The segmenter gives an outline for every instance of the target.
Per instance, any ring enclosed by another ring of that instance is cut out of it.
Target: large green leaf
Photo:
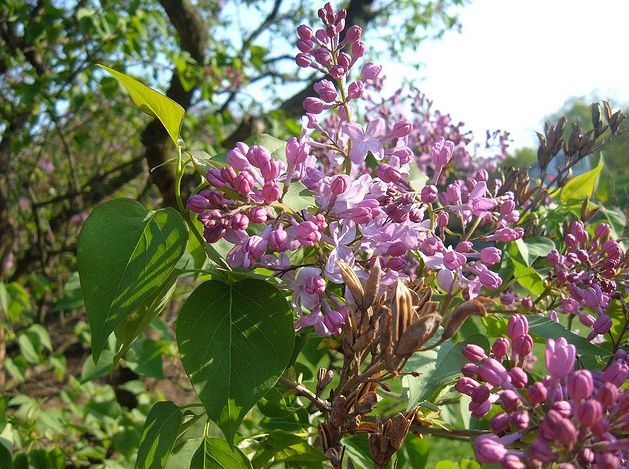
[[[288,188],[287,192],[283,198],[284,204],[294,211],[298,211],[307,209],[315,205],[315,200],[310,191],[299,181],[293,181]]]
[[[237,428],[247,411],[274,386],[290,360],[294,344],[293,318],[287,301],[279,290],[267,282],[255,279],[249,279],[233,284],[227,284],[217,280],[210,280],[199,286],[184,303],[176,323],[177,339],[183,365],[194,387],[210,418],[216,422],[228,439],[232,441]]]
[[[227,441],[220,439],[206,437],[194,456],[190,465],[190,469],[252,469],[251,463],[244,453],[239,448],[230,446]]]
[[[536,342],[545,343],[547,339],[552,338],[556,339],[563,336],[569,343],[575,346],[580,360],[587,369],[594,370],[601,369],[606,362],[610,354],[608,351],[590,342],[585,338],[570,331],[560,324],[553,321],[548,318],[540,316],[533,317],[529,316],[528,318],[530,334]]]
[[[127,91],[135,104],[144,112],[160,120],[175,145],[178,145],[178,141],[185,112],[185,110],[177,103],[168,97],[148,87],[132,77],[103,65],[97,65],[113,76]]]
[[[529,266],[539,257],[546,257],[555,246],[554,242],[550,239],[542,236],[538,236],[525,239],[518,239],[515,243],[525,263]]]
[[[405,368],[408,372],[414,371],[422,374],[418,376],[405,375],[402,380],[403,386],[408,396],[407,408],[410,409],[432,396],[459,376],[461,368],[468,361],[463,356],[461,352],[464,346],[469,343],[477,344],[488,350],[489,346],[488,338],[479,334],[469,337],[466,341],[455,344],[452,340],[443,343],[440,347],[424,352],[417,352],[410,358]]]
[[[137,201],[126,199],[114,199],[98,206],[87,219],[80,233],[78,244],[78,269],[92,335],[93,360],[97,361],[109,336],[119,323],[146,302],[167,279],[185,250],[188,236],[187,227],[179,213],[170,208],[149,212]]]
[[[169,401],[161,401],[153,405],[147,417],[139,447],[136,463],[136,468],[142,468],[159,469],[164,468],[177,438],[183,415],[181,409],[176,405]]]
[[[602,162],[600,164],[591,170],[574,177],[561,189],[560,196],[560,200],[563,205],[567,205],[574,202],[580,202],[587,198],[591,198],[604,165]]]
[[[259,443],[255,455],[252,459],[252,464],[255,469],[266,467],[268,462],[273,458],[275,463],[282,462],[321,462],[325,459],[322,451],[311,446],[304,437],[282,430],[273,430]]]

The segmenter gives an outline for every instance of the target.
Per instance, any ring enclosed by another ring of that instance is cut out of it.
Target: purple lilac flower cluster
[[[481,347],[467,344],[462,353],[470,361],[462,369],[463,376],[456,384],[456,390],[471,397],[470,409],[473,416],[479,418],[488,414],[495,408],[500,408],[490,419],[491,432],[475,439],[475,449],[478,461],[489,464],[499,464],[508,469],[523,469],[529,467],[559,467],[565,469],[584,467],[595,469],[618,469],[629,464],[629,390],[622,388],[629,372],[629,355],[620,350],[605,371],[574,370],[577,349],[564,339],[547,339],[545,355],[545,363],[548,374],[544,379],[532,382],[530,374],[525,371],[535,359],[531,354],[533,344],[526,316],[516,314],[509,319],[507,333],[509,338],[502,337],[494,341],[489,357]]]
[[[378,116],[362,125],[352,119],[351,102],[361,99],[363,87],[377,82],[381,67],[370,62],[362,67],[361,79],[345,85],[351,70],[364,51],[360,27],[352,26],[340,37],[345,25],[346,12],[327,5],[318,12],[325,27],[314,32],[304,24],[298,28],[298,65],[316,68],[330,77],[315,84],[316,98],[307,98],[303,104],[306,111],[305,127],[300,137],[288,140],[284,155],[272,154],[262,146],[239,143],[227,153],[228,166],[211,168],[206,175],[208,188],[190,197],[187,204],[203,224],[205,239],[211,243],[224,239],[234,245],[226,259],[231,267],[272,269],[292,293],[292,303],[298,315],[297,327],[314,326],[320,335],[339,334],[347,312],[346,303],[352,299],[347,289],[341,296],[333,285],[344,283],[337,262],[342,260],[353,267],[359,277],[365,278],[377,258],[383,271],[381,282],[383,288],[391,287],[399,279],[414,281],[418,275],[433,279],[446,294],[475,298],[483,288],[497,289],[503,281],[491,268],[500,263],[502,252],[495,244],[521,238],[523,230],[511,227],[520,219],[512,192],[498,195],[501,185],[499,178],[490,184],[487,171],[481,169],[465,180],[459,179],[444,185],[440,176],[455,154],[455,143],[442,137],[435,138],[426,156],[434,170],[432,179],[418,184],[410,174],[416,170],[416,156],[408,144],[415,125],[405,119],[389,122]],[[314,203],[308,208],[291,209],[289,197],[294,188],[313,197]],[[335,112],[321,125],[316,115],[325,110]],[[446,242],[447,233],[457,234],[460,241],[453,246]],[[369,154],[378,162],[375,168],[365,166]],[[476,242],[484,242],[485,248],[476,249]]]
[[[561,292],[562,301],[560,309],[561,312],[577,316],[583,325],[592,329],[588,337],[589,341],[599,334],[605,334],[611,329],[612,323],[611,318],[606,313],[612,295],[616,292],[627,293],[629,276],[629,252],[624,252],[618,242],[610,237],[610,226],[604,223],[599,224],[595,229],[594,236],[590,238],[582,222],[576,220],[570,226],[564,238],[565,250],[562,255],[555,249],[548,255],[548,262],[554,266],[554,271],[548,280]],[[596,317],[589,313],[595,313]]]

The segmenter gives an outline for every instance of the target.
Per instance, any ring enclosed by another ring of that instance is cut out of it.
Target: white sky
[[[417,85],[434,103],[435,108],[451,114],[455,121],[464,121],[467,127],[482,137],[485,129],[502,129],[510,131],[513,141],[512,148],[536,144],[535,130],[541,130],[543,117],[558,111],[569,97],[594,95],[611,101],[614,108],[629,101],[629,61],[628,40],[629,0],[475,0],[459,10],[462,32],[449,31],[442,38],[419,47],[420,60],[425,64],[418,73],[423,79]],[[387,65],[388,86],[397,85],[395,77],[406,72]],[[408,71],[416,76],[418,71]]]

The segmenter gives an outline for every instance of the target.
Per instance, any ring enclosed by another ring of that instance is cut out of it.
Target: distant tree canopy
[[[629,131],[627,124],[623,123],[624,129],[621,134],[616,136],[607,144],[602,147],[600,153],[589,157],[597,161],[590,161],[590,166],[597,164],[598,158],[602,156],[605,164],[605,169],[599,185],[598,197],[604,202],[609,199],[615,199],[614,203],[620,206],[626,206],[629,199]],[[591,103],[600,100],[595,96],[590,97],[573,97],[566,101],[562,108],[555,113],[544,118],[543,122],[553,124],[564,115],[569,123],[578,123],[585,133],[592,128],[591,121]],[[505,163],[512,166],[530,167],[536,163],[536,149],[529,147],[524,147],[516,150],[513,154]],[[572,129],[568,124],[564,131],[564,137],[568,139]],[[629,107],[625,105],[621,108],[626,114]]]
[[[47,276],[72,260],[79,224],[91,206],[109,197],[124,195],[164,205],[173,205],[173,169],[164,163],[172,156],[172,145],[158,121],[149,122],[129,105],[128,98],[113,79],[94,66],[100,62],[134,75],[163,91],[187,110],[186,134],[216,150],[274,125],[286,133],[296,130],[290,120],[302,114],[301,102],[312,84],[313,76],[294,73],[294,32],[297,25],[316,15],[312,2],[298,1],[140,0],[99,2],[95,0],[47,1],[0,0],[0,225],[0,278],[13,280],[36,270]],[[452,7],[461,5],[464,0],[407,0],[400,2],[377,2],[373,0],[352,0],[344,5],[348,10],[348,24],[360,24],[367,34],[376,34],[388,44],[390,56],[398,57],[427,37],[437,35],[457,24]],[[399,29],[400,18],[410,19]],[[279,84],[292,84],[288,91]]]

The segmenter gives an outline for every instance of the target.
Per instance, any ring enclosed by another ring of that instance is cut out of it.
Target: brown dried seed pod
[[[436,314],[432,314],[421,317],[408,328],[404,332],[402,336],[397,343],[395,347],[395,354],[399,357],[409,357],[431,338],[435,333],[441,321],[441,317]]]

